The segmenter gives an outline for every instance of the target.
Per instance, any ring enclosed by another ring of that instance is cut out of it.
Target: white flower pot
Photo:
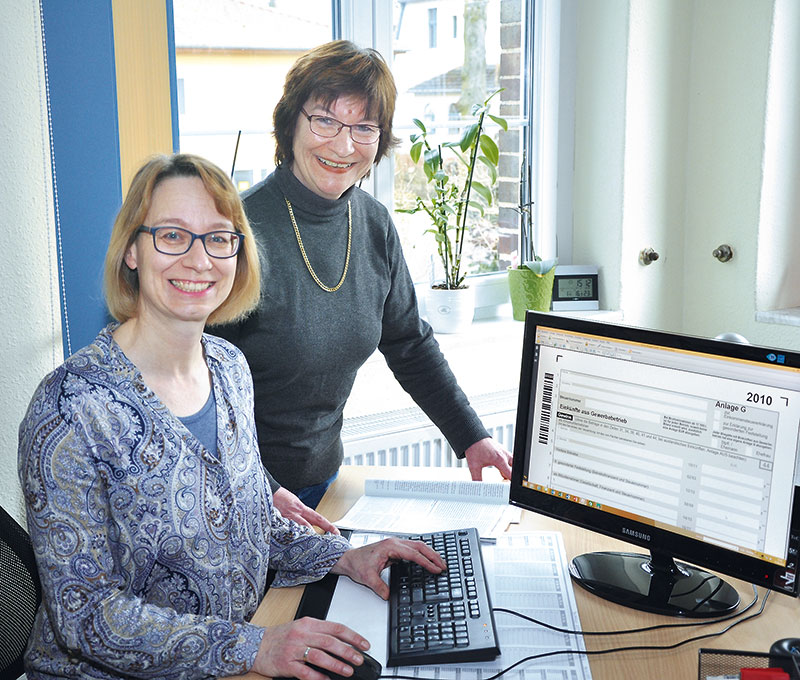
[[[436,333],[457,333],[466,330],[472,323],[475,305],[475,292],[473,287],[448,290],[450,289],[429,288],[426,300],[426,317]]]

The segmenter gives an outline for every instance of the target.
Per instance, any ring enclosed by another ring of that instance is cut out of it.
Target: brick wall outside
[[[511,264],[510,255],[518,249],[520,220],[517,208],[519,201],[519,181],[521,132],[517,129],[500,134],[498,142],[500,154],[499,175],[497,190],[499,239],[498,244],[502,269]],[[500,94],[500,104],[499,115],[505,118],[516,118],[522,114],[520,98],[523,91],[521,76],[523,59],[522,48],[522,38],[523,0],[501,0],[501,50],[499,80],[500,87],[505,88]]]

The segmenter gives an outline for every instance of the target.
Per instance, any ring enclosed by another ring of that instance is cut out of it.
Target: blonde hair
[[[114,223],[104,265],[104,296],[110,313],[117,321],[124,322],[136,315],[139,292],[138,273],[125,264],[125,256],[137,236],[137,232],[150,209],[155,188],[165,179],[175,177],[198,177],[212,198],[219,213],[230,220],[235,230],[245,235],[237,258],[234,282],[227,299],[209,316],[208,325],[227,323],[242,319],[257,306],[260,298],[260,269],[257,245],[238,193],[228,176],[213,163],[194,154],[155,155],[141,167],[136,174]]]

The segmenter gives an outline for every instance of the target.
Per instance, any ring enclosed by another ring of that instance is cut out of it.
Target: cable
[[[517,667],[530,661],[556,656],[572,654],[586,656],[597,656],[632,651],[658,651],[674,649],[693,642],[720,636],[739,624],[757,617],[763,613],[770,591],[766,591],[760,607],[758,611],[748,616],[740,616],[752,607],[755,601],[745,609],[735,615],[738,619],[719,631],[696,636],[666,645],[635,645],[597,650],[555,650],[525,657],[495,674],[482,680],[495,680]],[[714,621],[691,624],[666,624],[638,630],[650,630],[662,627],[674,627],[684,625],[699,625],[721,621],[732,617],[725,617]],[[435,680],[422,676],[416,676],[394,675],[385,677],[395,680]],[[757,589],[753,586],[754,591],[757,601]]]
[[[644,632],[661,629],[699,626],[719,623],[739,617],[751,609],[758,602],[758,595],[756,587],[752,585],[755,598],[742,609],[735,612],[718,618],[678,623],[668,623],[639,628],[613,631],[586,631],[561,628],[533,618],[511,609],[500,607],[493,607],[493,612],[510,614],[559,633],[574,635],[594,636],[611,635],[620,635]]]

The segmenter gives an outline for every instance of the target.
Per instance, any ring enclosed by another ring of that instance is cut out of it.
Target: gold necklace
[[[348,238],[346,256],[343,272],[339,281],[334,287],[329,287],[323,284],[315,272],[307,256],[293,212],[292,206],[288,199],[284,196],[290,218],[303,259],[308,270],[312,278],[320,288],[327,292],[335,292],[341,287],[345,280],[348,270],[351,250],[352,234],[352,214],[350,201],[347,202],[348,212]]]

